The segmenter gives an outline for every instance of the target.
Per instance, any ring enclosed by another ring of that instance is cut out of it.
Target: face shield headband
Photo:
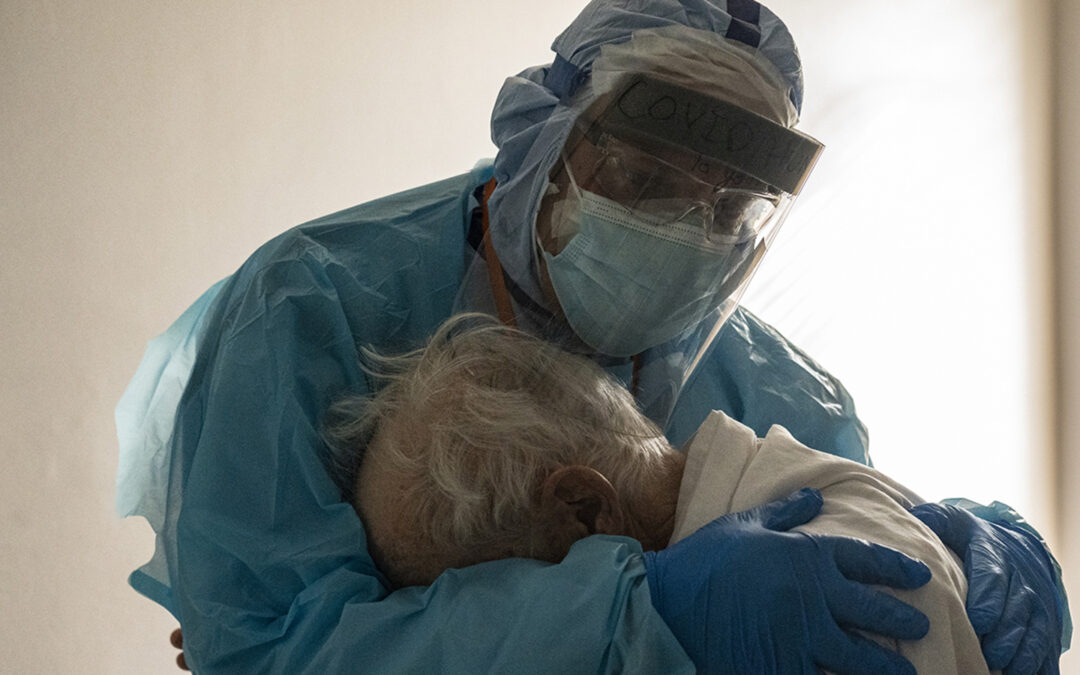
[[[699,156],[694,166],[681,168],[700,169],[708,159],[754,178],[776,190],[791,195],[798,194],[823,150],[823,145],[804,133],[783,126],[731,103],[646,75],[636,75],[625,79],[584,133],[593,139],[604,133],[629,141],[688,150]]]

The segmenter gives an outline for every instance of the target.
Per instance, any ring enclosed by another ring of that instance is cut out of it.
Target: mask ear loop
[[[674,222],[694,225],[693,221],[687,221],[688,216],[697,211],[701,211],[704,214],[700,221],[702,229],[702,234],[706,241],[710,241],[710,226],[715,217],[715,211],[713,207],[700,202],[689,206],[684,211]]]
[[[576,194],[579,200],[583,199],[583,194],[573,174],[570,161],[565,152],[565,149],[560,151],[560,156],[563,163],[563,167],[567,174],[571,187]]]

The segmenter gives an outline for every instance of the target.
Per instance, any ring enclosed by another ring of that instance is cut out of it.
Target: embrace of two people
[[[461,175],[357,206],[290,229],[259,248],[233,275],[212,287],[150,348],[116,412],[121,448],[117,503],[122,515],[145,515],[158,537],[155,558],[131,575],[130,585],[171,612],[183,626],[183,660],[198,672],[648,672],[901,674],[1002,671],[1010,675],[1052,674],[1072,631],[1059,569],[1037,532],[1008,506],[926,504],[908,489],[869,468],[868,437],[845,387],[806,354],[737,303],[822,153],[823,145],[796,129],[803,95],[802,68],[793,39],[780,18],[754,0],[593,0],[553,43],[554,60],[508,77],[495,102],[490,128],[499,154]]]
[[[893,594],[929,618],[903,640],[878,640],[907,659],[920,673],[975,675],[989,671],[964,608],[967,586],[960,561],[933,531],[941,523],[936,504],[908,511],[926,501],[872,468],[805,447],[778,425],[763,438],[722,412],[713,411],[683,449],[673,448],[655,424],[640,413],[627,390],[593,363],[481,315],[459,315],[442,326],[425,349],[392,358],[368,352],[368,369],[384,385],[375,396],[343,398],[330,410],[334,422],[327,433],[344,488],[365,525],[368,547],[377,565],[393,586],[428,586],[448,570],[513,557],[560,563],[577,541],[596,534],[631,537],[650,555],[701,555],[678,547],[686,537],[715,538],[717,556],[723,556],[725,530],[708,526],[717,517],[747,511],[767,519],[757,526],[787,532],[806,546],[836,549],[843,558],[887,559],[889,546],[923,563],[896,562],[898,569],[886,580],[902,588],[887,594],[849,584],[847,602],[878,606],[879,613],[917,616],[893,600]],[[739,572],[719,566],[673,576],[649,575],[654,604],[677,620],[709,625],[694,594],[731,594]],[[756,574],[786,560],[756,560]],[[835,534],[869,541],[843,540]]]

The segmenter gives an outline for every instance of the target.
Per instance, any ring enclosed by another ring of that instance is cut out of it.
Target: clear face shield
[[[538,246],[551,287],[571,328],[585,344],[603,354],[624,358],[678,338],[697,337],[698,346],[689,373],[735,306],[824,147],[812,138],[732,104],[657,78],[639,74],[623,77],[579,117],[550,176],[552,185],[541,206],[537,224]]]

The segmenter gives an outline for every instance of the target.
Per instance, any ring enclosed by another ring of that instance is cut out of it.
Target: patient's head
[[[558,563],[575,541],[593,533],[635,536],[648,550],[665,546],[670,535],[684,456],[668,444],[659,430],[638,411],[629,393],[592,363],[479,315],[462,315],[446,323],[424,349],[394,358],[367,353],[369,371],[386,383],[374,398],[352,398],[336,403],[331,415],[338,421],[327,431],[332,446],[365,448],[353,485],[352,503],[366,526],[369,549],[378,566],[396,586],[430,584],[444,569],[509,557],[529,557]]]

